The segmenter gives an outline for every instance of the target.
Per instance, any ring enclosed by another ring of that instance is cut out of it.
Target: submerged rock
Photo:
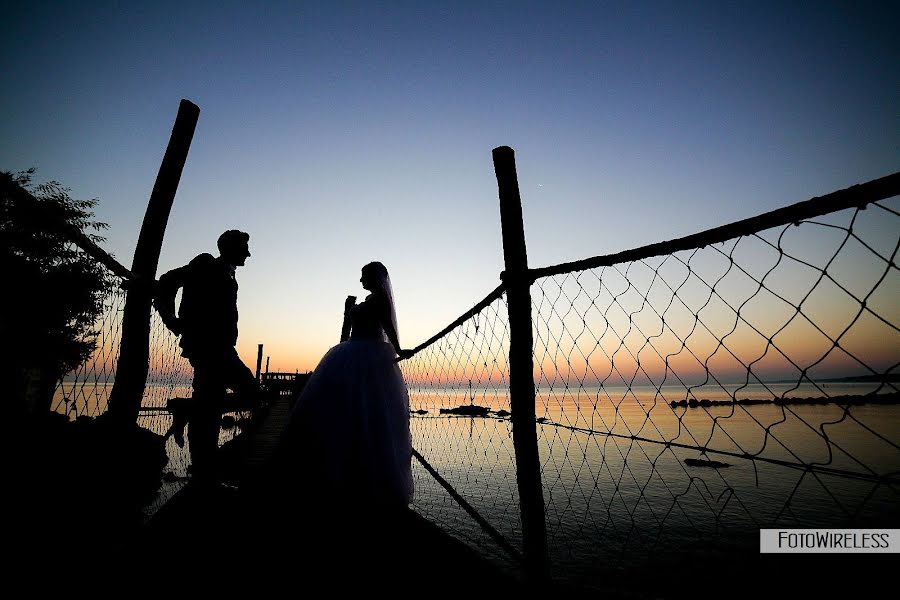
[[[475,405],[465,405],[449,409],[440,409],[440,414],[452,414],[470,416],[487,416],[490,411],[489,408]]]
[[[688,466],[696,467],[719,468],[726,468],[731,466],[730,464],[718,461],[710,460],[688,458],[684,459],[684,463]]]

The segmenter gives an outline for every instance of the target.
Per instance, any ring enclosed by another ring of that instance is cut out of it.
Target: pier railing
[[[713,551],[757,553],[760,527],[885,526],[895,522],[900,494],[900,374],[900,309],[895,299],[900,288],[896,260],[900,237],[900,173],[687,237],[606,256],[537,269],[507,267],[503,285],[401,364],[410,390],[413,438],[423,470],[418,478],[415,508],[465,541],[526,568],[525,573],[591,584],[618,568],[642,568],[655,559],[707,559]],[[512,359],[518,339],[528,341],[514,322],[512,294],[530,292],[528,363]],[[494,151],[502,204],[511,160],[509,148]],[[536,435],[537,457],[515,439],[530,428]],[[516,371],[530,380],[530,389],[509,389]],[[427,479],[426,470],[442,476],[440,488]],[[517,392],[532,406],[515,406]],[[505,252],[508,220],[503,218]]]

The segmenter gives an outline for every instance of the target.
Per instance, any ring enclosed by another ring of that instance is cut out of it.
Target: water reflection
[[[550,548],[553,561],[567,573],[588,577],[600,564],[634,564],[688,548],[737,553],[758,550],[758,528],[780,526],[890,525],[898,522],[898,486],[872,478],[900,472],[900,406],[872,404],[848,408],[837,405],[778,406],[774,404],[671,408],[671,395],[651,388],[593,389],[565,390],[538,389],[538,438]],[[427,413],[411,415],[414,446],[484,517],[515,545],[522,546],[511,420],[496,413],[510,408],[506,394],[493,392],[473,399],[468,390],[411,390],[411,408]],[[417,509],[452,532],[498,557],[504,554],[422,469],[416,468]],[[441,415],[438,409],[476,403],[496,411],[485,418]],[[684,459],[703,457],[730,464],[718,469],[687,466]],[[850,384],[828,391],[834,395],[871,391],[868,384]],[[702,453],[676,444],[709,448],[731,454]],[[744,397],[763,397],[764,390],[750,388]],[[813,396],[813,390],[800,388],[790,396]],[[821,466],[834,472],[808,471],[806,464]],[[793,463],[793,467],[760,459]]]

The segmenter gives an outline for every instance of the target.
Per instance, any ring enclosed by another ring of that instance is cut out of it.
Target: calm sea
[[[538,442],[550,551],[555,570],[575,581],[589,584],[600,568],[639,567],[676,552],[686,559],[708,559],[711,553],[758,553],[758,529],[768,527],[808,527],[859,524],[900,524],[899,486],[877,481],[879,476],[900,472],[900,405],[862,405],[846,409],[838,405],[747,405],[700,408],[669,407],[668,401],[684,399],[685,388],[636,388],[537,389]],[[439,409],[470,403],[509,411],[505,393],[418,389],[411,388],[411,408],[429,411],[412,418],[413,444],[468,502],[518,548],[522,542],[511,422],[508,418],[441,415]],[[417,509],[461,538],[500,558],[505,554],[418,464],[414,464]],[[823,393],[808,385],[769,384],[746,387],[738,398],[819,397]],[[878,387],[868,384],[829,384],[822,390],[830,396],[864,394]],[[691,458],[727,462],[728,468],[691,467],[683,461]],[[696,398],[725,399],[737,386],[719,391],[694,392]],[[709,448],[707,454],[677,445]],[[807,470],[802,465],[815,465],[820,470]]]

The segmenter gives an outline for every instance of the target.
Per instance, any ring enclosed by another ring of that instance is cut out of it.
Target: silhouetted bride
[[[387,269],[378,261],[363,266],[360,280],[363,287],[371,292],[364,301],[350,308],[351,328],[349,339],[330,349],[321,360],[295,404],[285,436],[291,470],[289,477],[299,478],[301,485],[319,497],[323,494],[336,501],[365,498],[390,504],[405,505],[412,501],[411,448],[408,393],[395,357],[410,355],[399,346],[393,294]]]

